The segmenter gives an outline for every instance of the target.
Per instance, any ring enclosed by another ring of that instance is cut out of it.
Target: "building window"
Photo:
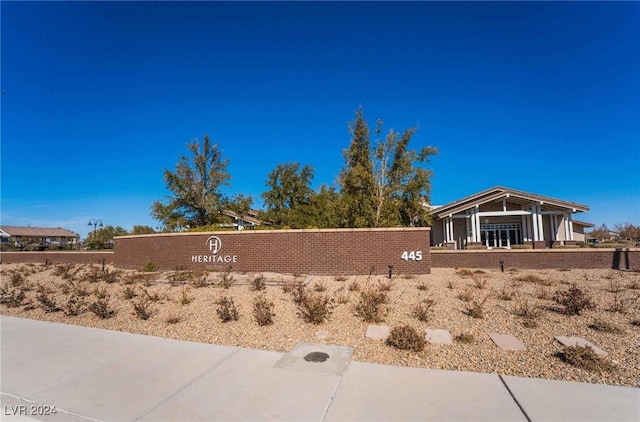
[[[506,224],[480,224],[481,236],[481,243],[490,248],[509,248],[513,245],[522,244],[522,232],[520,223],[510,223]]]

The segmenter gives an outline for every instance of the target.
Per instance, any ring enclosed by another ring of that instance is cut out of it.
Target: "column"
[[[528,234],[526,224],[526,219],[524,215],[522,216],[521,217],[521,229],[522,241],[523,243],[528,240],[527,238]]]
[[[537,241],[539,240],[538,233],[538,221],[537,206],[533,205],[531,208],[532,213],[531,215],[533,234],[533,241]]]
[[[476,206],[474,212],[475,212],[476,228],[476,240],[477,242],[481,242],[481,229],[479,212],[479,208],[480,207]]]
[[[471,211],[471,222],[472,238],[472,242],[477,242],[477,233],[478,229],[476,225],[476,210],[474,207]]]
[[[572,215],[570,214],[568,214],[568,223],[569,229],[568,236],[568,240],[573,241],[574,239],[573,232],[573,228]]]
[[[539,237],[538,241],[544,241],[544,232],[543,221],[543,217],[541,213],[541,207],[542,206],[538,205],[536,206],[537,210],[538,224]]]
[[[551,239],[552,241],[556,241],[558,240],[557,231],[557,215],[553,214],[554,215],[550,215],[551,235]]]

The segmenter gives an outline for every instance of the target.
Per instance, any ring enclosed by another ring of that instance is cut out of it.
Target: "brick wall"
[[[2,263],[32,263],[45,264],[46,260],[54,264],[60,263],[83,264],[102,264],[104,258],[106,264],[113,264],[114,260],[114,251],[86,252],[85,251],[79,252],[73,251],[65,252],[49,251],[37,252],[31,251],[29,252],[4,252],[0,253],[0,259]]]
[[[224,269],[230,266],[234,271],[295,273],[324,275],[373,274],[388,274],[388,265],[394,265],[394,273],[430,273],[429,228],[394,228],[390,229],[354,229],[247,231],[192,233],[178,233],[116,237],[114,262],[117,267],[141,270],[147,262],[152,262],[164,270],[208,268]],[[401,260],[401,254],[406,251],[421,251],[423,260]],[[208,241],[211,236],[219,237],[222,247],[215,255],[210,251]],[[208,262],[213,256],[217,262]]]
[[[640,271],[640,249],[627,249],[623,250],[607,249],[575,249],[515,250],[493,249],[495,250],[431,251],[431,264],[433,268],[452,268],[456,267],[477,268],[499,268],[499,261],[503,260],[506,268],[538,269],[603,268],[626,269]]]

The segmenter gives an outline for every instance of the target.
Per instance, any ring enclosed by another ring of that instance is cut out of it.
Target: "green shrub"
[[[157,271],[159,267],[154,263],[150,261],[149,261],[145,263],[145,264],[142,271],[145,272],[153,272]]]
[[[417,352],[421,351],[424,349],[426,342],[424,335],[419,334],[416,329],[408,325],[396,327],[391,328],[390,334],[387,340],[387,344],[402,350],[409,350]]]

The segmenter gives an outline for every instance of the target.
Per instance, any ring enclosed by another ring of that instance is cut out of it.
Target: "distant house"
[[[14,246],[21,249],[30,244],[36,244],[40,250],[47,249],[55,245],[61,248],[69,246],[74,246],[78,243],[80,236],[69,230],[61,228],[52,228],[13,226],[6,226],[2,225],[0,228],[0,235],[3,242],[12,242]]]
[[[464,249],[469,247],[510,248],[519,245],[530,245],[534,248],[541,248],[573,244],[579,241],[585,241],[584,229],[594,225],[573,219],[574,214],[589,211],[589,206],[498,186],[469,196],[442,206],[430,206],[434,220],[431,232],[431,246],[443,245],[450,249]]]
[[[255,210],[249,210],[246,215],[242,215],[242,216],[235,212],[230,210],[224,210],[223,214],[231,218],[232,223],[227,223],[221,224],[222,227],[229,228],[233,227],[239,230],[249,229],[253,229],[258,226],[264,224],[257,218],[259,211]]]

